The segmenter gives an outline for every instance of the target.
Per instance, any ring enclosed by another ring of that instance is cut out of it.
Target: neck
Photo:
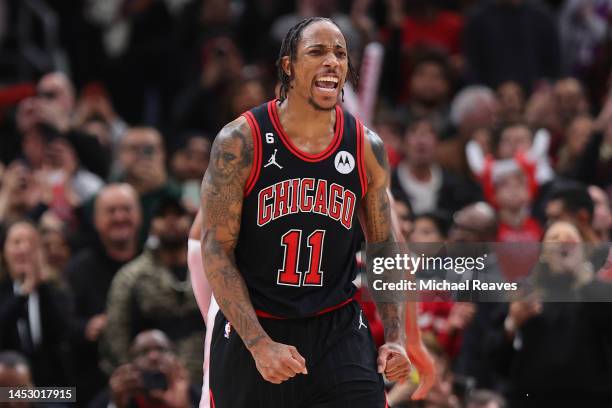
[[[420,181],[426,182],[430,180],[432,176],[431,165],[425,164],[409,164],[408,169],[414,178]]]
[[[115,243],[104,243],[104,248],[108,256],[112,259],[116,261],[128,261],[132,259],[136,254],[136,244],[135,239],[126,243],[117,244]]]
[[[167,249],[161,248],[157,250],[156,254],[159,261],[162,265],[168,268],[183,266],[187,265],[187,250],[186,246],[181,248],[173,249]]]
[[[319,110],[314,107],[305,99],[288,95],[286,99],[278,107],[278,112],[280,121],[287,134],[299,134],[308,137],[312,135],[320,135],[321,129],[334,129],[336,114],[334,108],[330,110]]]
[[[515,228],[519,227],[525,220],[528,215],[526,208],[500,208],[498,214],[499,212],[500,221]]]

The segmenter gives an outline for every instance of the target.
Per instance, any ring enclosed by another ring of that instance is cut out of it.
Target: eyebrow
[[[306,45],[306,48],[328,48],[325,44],[321,43],[314,43],[316,44]],[[334,45],[333,48],[338,48],[345,49],[346,47],[345,45],[337,43],[337,44]]]

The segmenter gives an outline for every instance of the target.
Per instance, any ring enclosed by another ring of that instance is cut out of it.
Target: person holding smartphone
[[[130,349],[130,361],[116,369],[112,374],[109,381],[109,388],[99,394],[89,406],[93,408],[104,408],[112,406],[119,408],[135,406],[146,408],[152,407],[184,408],[197,406],[200,397],[198,388],[193,385],[182,362],[178,359],[173,349],[173,345],[165,334],[159,330],[150,330],[142,332],[135,337]]]

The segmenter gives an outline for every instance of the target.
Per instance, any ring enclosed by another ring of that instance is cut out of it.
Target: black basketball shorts
[[[295,346],[300,354],[305,358],[308,374],[300,374],[278,385],[265,381],[257,369],[253,358],[241,339],[220,310],[215,319],[211,343],[210,378],[211,408],[386,408],[386,401],[382,375],[377,372],[377,352],[367,322],[358,303],[354,301],[337,309],[318,316],[300,319],[284,320],[268,318],[259,318],[264,329],[274,341]]]

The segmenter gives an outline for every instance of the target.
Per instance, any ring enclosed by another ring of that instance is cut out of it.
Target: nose
[[[112,219],[116,221],[122,221],[129,218],[130,213],[130,209],[121,207],[117,207],[119,208],[114,208],[111,213]]]
[[[334,68],[338,66],[339,62],[337,57],[334,52],[335,51],[331,51],[327,53],[326,52],[326,57],[324,61],[324,65],[327,67],[330,67]]]
[[[153,349],[147,352],[147,360],[150,366],[154,367],[158,365],[160,362],[162,357],[162,353],[157,349]]]
[[[20,253],[26,253],[31,251],[33,245],[32,244],[29,240],[21,240],[18,244],[17,248]]]

